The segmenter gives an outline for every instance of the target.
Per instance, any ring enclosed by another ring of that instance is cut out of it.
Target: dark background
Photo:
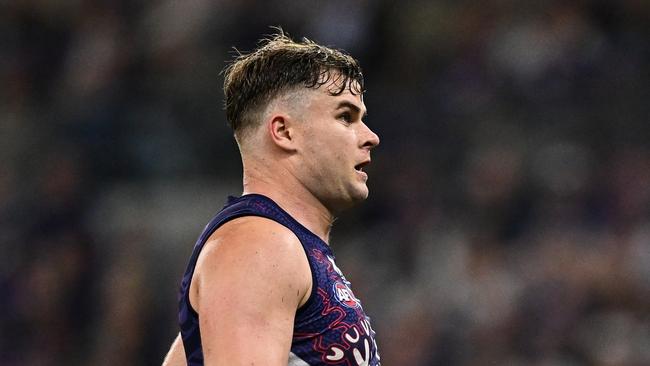
[[[229,194],[240,194],[241,163],[222,110],[221,71],[234,54],[232,46],[246,52],[278,24],[295,38],[305,37],[348,51],[361,61],[367,84],[368,123],[383,139],[369,168],[371,196],[365,204],[344,214],[333,228],[332,244],[340,265],[372,318],[384,365],[650,365],[650,46],[650,2],[642,0],[602,1],[279,1],[30,1],[0,1],[0,365],[159,365],[176,332],[176,294],[182,272],[196,236]]]

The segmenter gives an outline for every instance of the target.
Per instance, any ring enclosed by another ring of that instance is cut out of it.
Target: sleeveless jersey
[[[299,223],[269,198],[256,194],[250,194],[237,198],[229,197],[226,205],[208,224],[196,242],[181,284],[179,300],[179,322],[188,366],[204,365],[199,324],[199,316],[191,306],[189,298],[190,285],[198,257],[207,239],[223,224],[233,219],[244,216],[258,216],[268,218],[290,229],[297,237],[305,250],[312,273],[312,292],[308,300],[296,313],[288,366],[310,366],[325,365],[358,366],[362,365],[375,366],[381,365],[375,338],[375,333],[370,325],[370,319],[366,316],[359,300],[354,296],[349,283],[335,263],[335,258],[329,246],[322,240]],[[251,341],[251,347],[255,346]]]

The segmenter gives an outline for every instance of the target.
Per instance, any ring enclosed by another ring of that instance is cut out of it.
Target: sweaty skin
[[[190,302],[199,315],[205,365],[256,365],[287,366],[296,310],[308,300],[312,285],[311,269],[300,241],[288,228],[268,219],[247,216],[228,222],[213,233],[200,254],[190,288]],[[327,243],[335,214],[368,197],[367,176],[362,167],[370,162],[370,150],[379,144],[379,137],[362,121],[367,109],[360,95],[354,95],[348,90],[337,96],[329,95],[326,87],[304,90],[306,102],[301,108],[289,107],[281,103],[271,103],[264,114],[264,121],[245,142],[239,142],[244,169],[244,193],[259,193],[272,199],[300,223]],[[180,335],[174,342],[163,364],[167,366],[186,365],[184,351]],[[251,336],[256,346],[251,348]]]

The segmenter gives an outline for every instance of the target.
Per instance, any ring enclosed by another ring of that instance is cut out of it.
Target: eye
[[[351,123],[352,121],[352,115],[348,112],[346,112],[339,115],[338,119],[339,119],[347,123]]]

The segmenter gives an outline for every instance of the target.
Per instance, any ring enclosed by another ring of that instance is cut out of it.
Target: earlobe
[[[288,150],[295,150],[294,144],[293,133],[294,132],[292,128],[290,118],[284,115],[275,115],[267,123],[271,139],[275,145],[283,149]]]

